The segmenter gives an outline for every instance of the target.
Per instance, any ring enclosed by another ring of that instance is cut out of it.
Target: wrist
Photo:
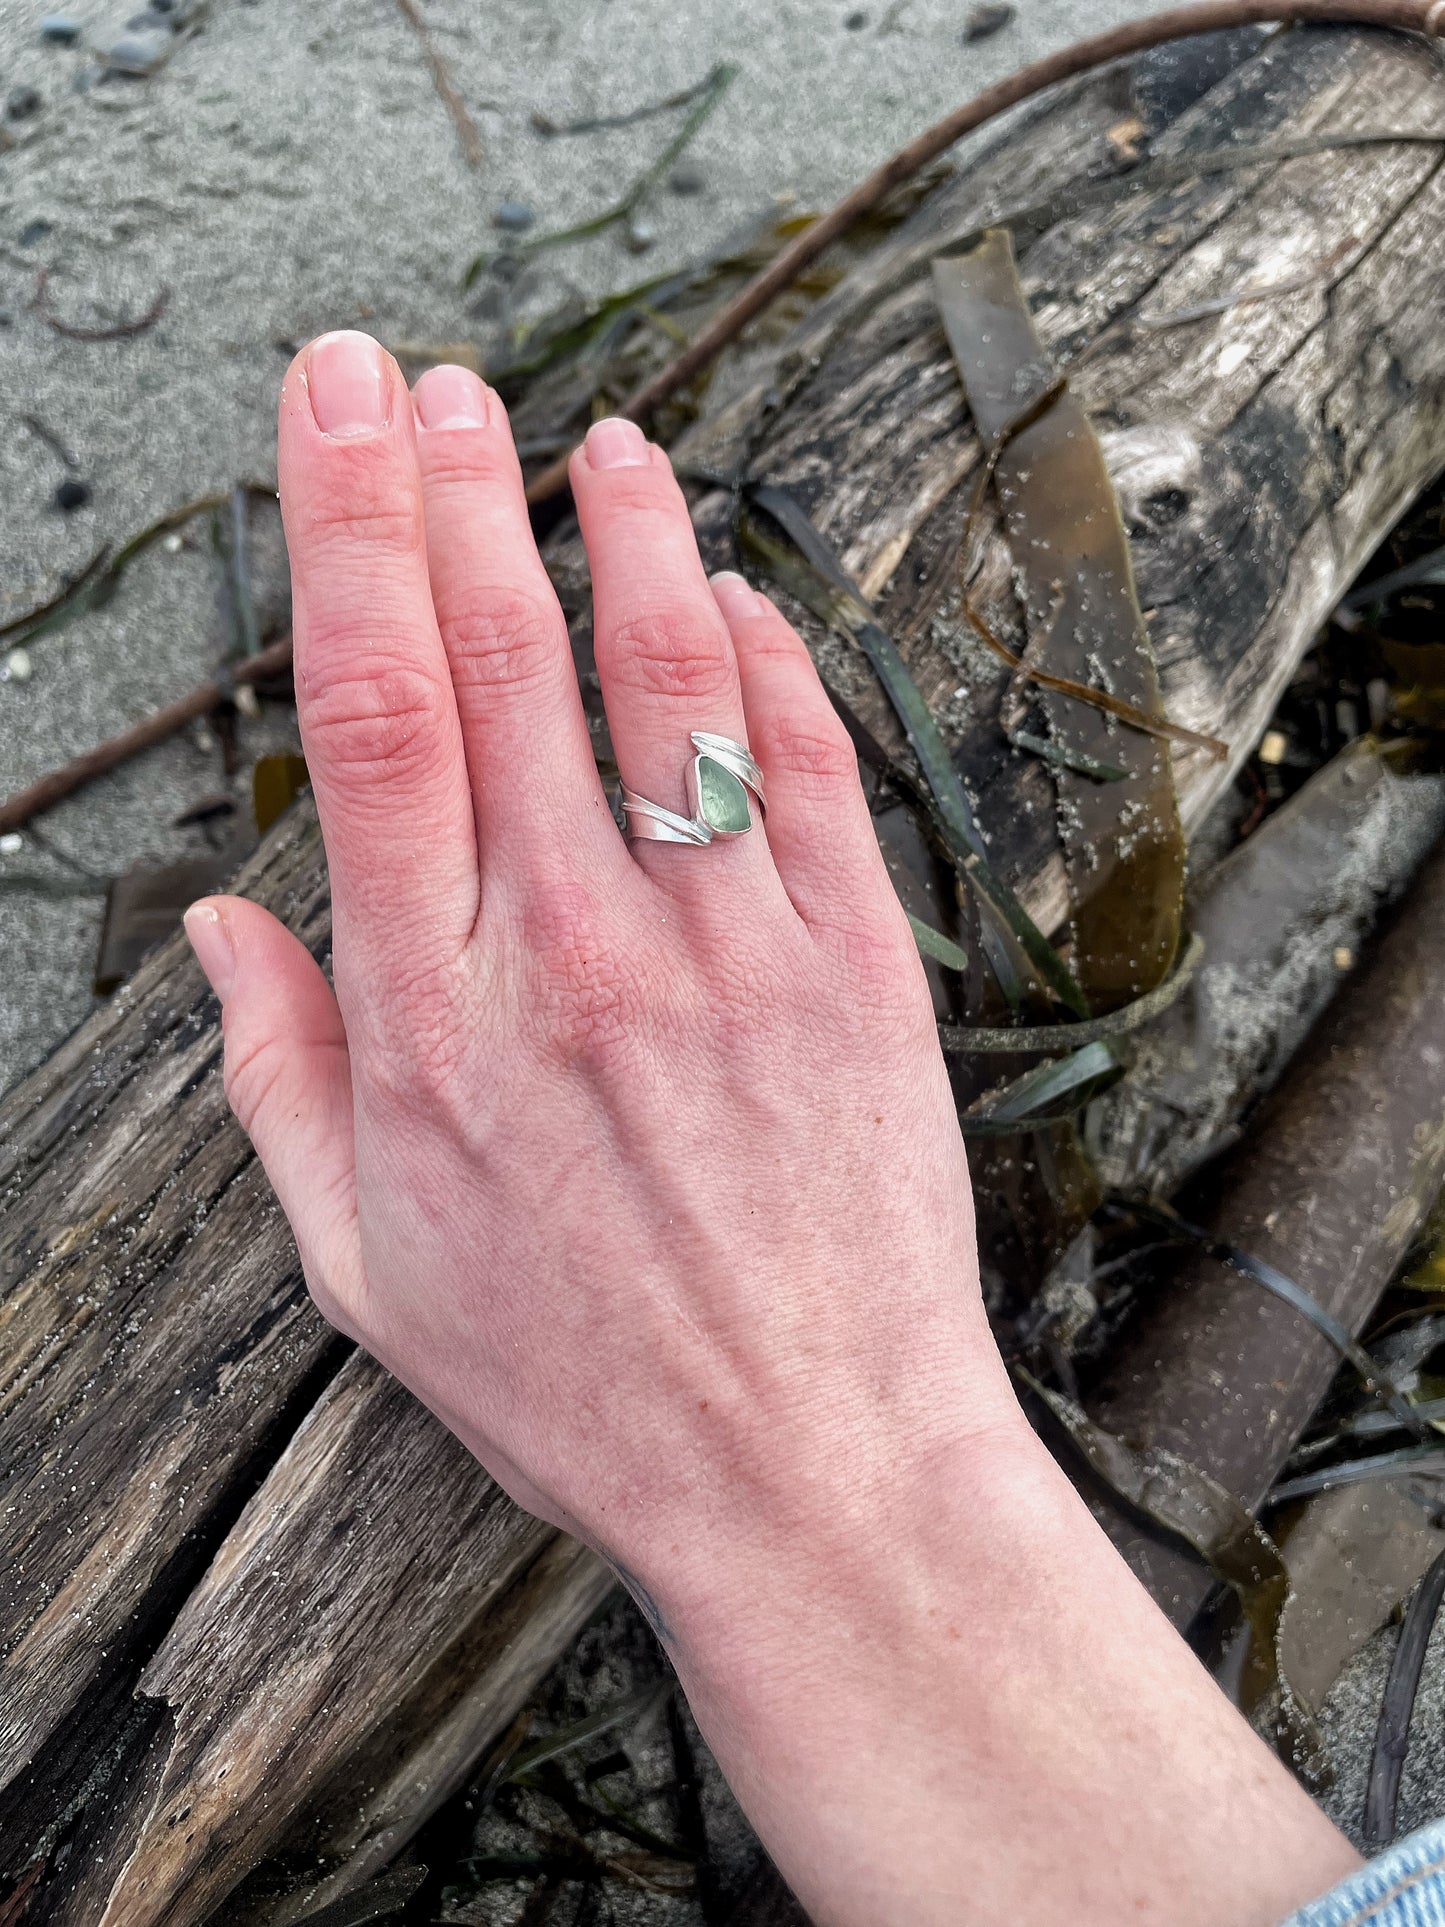
[[[1137,1583],[1014,1403],[1011,1416],[965,1431],[911,1460],[860,1509],[836,1498],[822,1526],[771,1544],[758,1536],[717,1561],[712,1586],[684,1585],[669,1599],[671,1650],[691,1704],[746,1812],[820,1927],[954,1927],[960,1917],[1038,1927],[1066,1917],[1091,1926],[1123,1916],[1180,1927],[1266,1927],[1350,1871],[1354,1852],[1230,1705]],[[1120,1826],[1130,1828],[1131,1854],[1120,1857]]]

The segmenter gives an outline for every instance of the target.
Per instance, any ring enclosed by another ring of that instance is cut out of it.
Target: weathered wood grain
[[[288,1227],[224,1101],[214,1004],[198,971],[172,947],[5,1102],[0,1126],[0,1568],[0,1862],[56,1805],[78,1746],[84,1758],[86,1713],[146,1653],[339,1357],[336,1341],[307,1301]],[[329,912],[318,834],[298,817],[246,874],[246,885],[318,949],[326,947]]]
[[[1355,569],[1445,457],[1445,390],[1432,337],[1445,271],[1429,240],[1445,204],[1439,149],[1419,144],[1342,149],[1141,192],[1059,223],[1023,255],[1022,274],[1042,337],[1090,411],[1125,499],[1140,597],[1150,619],[1167,713],[1233,746],[1224,766],[1193,749],[1171,752],[1186,829],[1197,825],[1250,749],[1294,666]],[[1067,905],[1049,777],[1008,745],[996,721],[1005,671],[966,628],[957,591],[958,547],[978,451],[918,256],[907,235],[896,244],[903,287],[869,307],[748,450],[749,474],[792,490],[867,588],[949,735],[1000,865],[1046,928],[1062,923]],[[1284,34],[1230,76],[1157,143],[1168,155],[1384,128],[1445,133],[1445,91],[1431,52],[1382,35],[1323,32]],[[902,741],[858,653],[795,610],[830,678],[885,743]],[[1319,285],[1169,330],[1139,331],[1135,319],[1187,307],[1206,295],[1294,276],[1316,263]],[[968,180],[948,185],[919,217],[932,246],[965,236],[1009,204],[973,195]],[[984,600],[998,626],[1019,643],[1008,555],[996,541],[983,566]],[[680,457],[724,466],[741,448],[733,422],[721,436],[705,421],[681,441]],[[729,501],[717,495],[697,505],[714,566],[733,561]]]
[[[108,1927],[165,1927],[204,1918],[263,1857],[295,1868],[283,1900],[265,1897],[263,1917],[277,1927],[331,1898],[329,1877],[340,1861],[348,1887],[385,1863],[503,1725],[616,1581],[596,1558],[514,1507],[464,1448],[371,1359],[355,1354],[331,1383],[231,1532],[144,1671],[138,1693],[165,1702],[169,1716],[154,1748],[156,1793],[135,1845],[109,1894],[79,1892],[63,1917]],[[308,1818],[299,1833],[290,1826],[304,1804]]]

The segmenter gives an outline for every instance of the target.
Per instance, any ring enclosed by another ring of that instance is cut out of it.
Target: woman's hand
[[[597,661],[623,781],[681,812],[693,729],[749,742],[767,777],[767,825],[702,848],[623,841],[594,765],[565,622],[530,533],[519,466],[501,403],[464,369],[433,369],[410,397],[393,364],[366,335],[322,339],[292,367],[281,400],[280,483],[294,576],[296,695],[333,881],[335,1000],[311,957],[263,912],[232,899],[194,909],[188,926],[226,975],[227,1089],[291,1219],[317,1304],[432,1405],[522,1504],[594,1542],[668,1608],[697,1572],[721,1586],[744,1543],[796,1531],[805,1506],[871,1511],[965,1425],[986,1434],[1014,1410],[978,1304],[967,1169],[918,955],[875,843],[851,748],[800,641],[771,604],[734,576],[709,586],[668,458],[623,420],[594,426],[572,472],[594,581]]]
[[[532,540],[517,459],[501,403],[469,372],[438,367],[409,395],[392,361],[365,335],[320,339],[292,365],[280,404],[280,486],[293,571],[297,704],[332,875],[335,996],[309,953],[264,911],[233,898],[194,906],[187,929],[224,1005],[227,1090],[292,1223],[315,1301],[441,1415],[520,1503],[596,1545],[652,1611],[726,1769],[780,1861],[823,1921],[1059,1920],[1019,1812],[1057,1793],[1092,1834],[1069,1876],[1071,1921],[1116,1920],[1119,1897],[1098,1874],[1098,1771],[1086,1760],[1039,1779],[1039,1721],[1090,1720],[1168,1818],[1200,1794],[1200,1772],[1159,1770],[1152,1750],[1198,1728],[1215,1760],[1242,1758],[1278,1859],[1280,1802],[1316,1848],[1303,1886],[1296,1854],[1252,1913],[1188,1912],[1164,1854],[1165,1919],[1263,1921],[1331,1876],[1329,1830],[1236,1719],[1105,1547],[1023,1424],[987,1331],[977,1286],[968,1174],[920,963],[879,854],[850,746],[801,643],[773,606],[734,575],[707,581],[668,458],[628,422],[598,423],[572,463],[573,488],[593,575],[596,660],[623,782],[680,813],[694,729],[748,743],[767,780],[767,824],[700,848],[622,840],[597,777],[563,617]],[[1137,1710],[1107,1663],[1069,1684],[1056,1661],[1097,1612],[1126,1648]]]

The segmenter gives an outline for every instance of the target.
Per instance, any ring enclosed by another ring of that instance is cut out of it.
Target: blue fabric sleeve
[[[1327,1894],[1293,1913],[1280,1927],[1445,1927],[1445,1821],[1437,1821],[1402,1839]]]

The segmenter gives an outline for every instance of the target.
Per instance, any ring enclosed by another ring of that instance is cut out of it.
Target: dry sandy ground
[[[1135,10],[1119,0],[1023,0],[1017,22],[987,41],[966,46],[961,30],[971,0],[870,0],[862,26],[848,0],[486,0],[422,0],[485,143],[481,168],[467,167],[415,36],[392,0],[213,0],[205,24],[153,78],[85,83],[134,8],[74,0],[86,40],[70,49],[41,41],[42,0],[0,0],[0,96],[30,85],[43,97],[34,115],[1,123],[17,144],[0,158],[0,623],[54,593],[104,540],[119,541],[171,507],[244,477],[274,478],[273,412],[288,345],[334,325],[364,325],[385,341],[461,339],[483,331],[459,283],[502,200],[523,199],[547,227],[575,221],[606,205],[663,145],[678,115],[618,131],[549,142],[530,127],[533,109],[564,118],[626,109],[694,83],[721,59],[738,65],[738,80],[691,150],[703,191],[659,194],[648,214],[658,236],[645,267],[681,262],[783,193],[825,205],[887,151],[984,83],[1040,52]],[[207,526],[199,522],[180,553],[151,552],[134,567],[110,608],[35,646],[29,683],[0,683],[0,794],[7,793],[205,678],[226,638]],[[0,1090],[36,1061],[87,1012],[101,903],[96,896],[53,902],[4,888],[19,873],[64,874],[31,840],[0,858]],[[200,730],[154,752],[48,815],[43,833],[94,873],[113,874],[136,860],[201,853],[202,832],[172,828],[176,815],[221,784],[216,746]],[[556,257],[533,278],[532,303],[624,285],[642,271],[616,232]],[[144,313],[161,288],[172,290],[164,320],[138,339],[88,344],[55,335],[30,305],[42,267],[56,314],[99,326]],[[94,503],[66,516],[51,506],[64,466],[24,417],[38,419],[74,456]],[[248,738],[248,747],[289,731],[284,714]]]

